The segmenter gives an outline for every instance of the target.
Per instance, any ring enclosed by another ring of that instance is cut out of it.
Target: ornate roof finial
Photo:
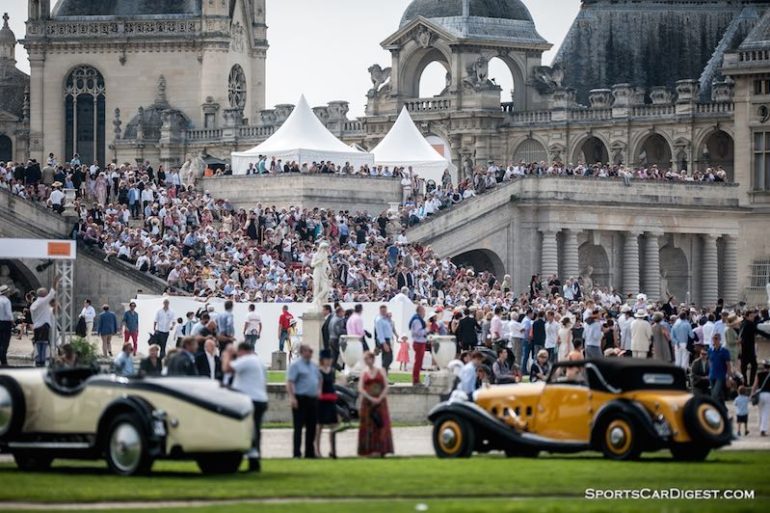
[[[3,23],[3,28],[9,28],[9,20],[10,18],[8,13],[6,11],[3,16],[4,24]]]
[[[168,105],[167,97],[166,95],[167,83],[165,77],[161,74],[159,77],[157,84],[156,98],[155,103],[160,106],[164,106]]]

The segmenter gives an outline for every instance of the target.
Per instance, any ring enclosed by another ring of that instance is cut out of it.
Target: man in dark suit
[[[332,310],[330,305],[323,305],[323,312],[325,319],[321,329],[321,333],[323,346],[323,349],[328,350],[330,349],[330,322],[332,318]]]
[[[198,373],[195,361],[195,355],[198,343],[196,338],[192,337],[185,337],[179,350],[170,360],[167,365],[168,372],[167,373],[168,376],[197,376]]]
[[[213,338],[207,338],[205,341],[203,350],[196,355],[195,360],[198,375],[207,377],[221,381],[223,375],[219,356],[216,355],[217,343]]]
[[[399,290],[404,287],[407,287],[410,291],[414,289],[414,277],[412,273],[400,266],[397,276],[397,287]]]
[[[456,336],[462,350],[470,350],[478,344],[478,332],[480,331],[480,327],[474,316],[471,313],[469,309],[465,309],[463,318],[459,320]]]

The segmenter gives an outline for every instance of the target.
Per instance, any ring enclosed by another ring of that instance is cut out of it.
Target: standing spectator
[[[652,358],[663,362],[670,363],[674,360],[671,354],[670,337],[668,331],[663,323],[664,315],[662,312],[657,312],[653,315],[652,334]]]
[[[339,345],[340,337],[347,334],[346,329],[345,311],[341,306],[337,305],[335,309],[335,315],[330,319],[329,334],[330,340],[329,345],[332,352],[332,364],[335,369],[340,370],[340,367],[338,362],[340,353],[340,347]]]
[[[160,346],[160,355],[161,359],[165,357],[166,351],[166,345],[169,337],[169,333],[176,321],[175,314],[169,307],[170,303],[168,299],[164,299],[162,308],[156,312],[153,328],[155,337],[155,342]]]
[[[198,343],[196,338],[192,337],[185,337],[180,348],[169,359],[166,365],[168,376],[197,376],[198,374],[195,359],[195,354],[197,350]]]
[[[248,311],[244,325],[244,336],[245,342],[251,345],[253,350],[255,350],[257,342],[261,336],[262,328],[261,316],[256,312],[256,308],[254,304],[249,304]]]
[[[478,334],[480,330],[480,327],[474,316],[471,315],[470,311],[466,309],[463,316],[459,321],[456,336],[461,349],[466,351],[471,350],[476,346],[478,339]]]
[[[409,357],[408,336],[401,336],[399,343],[399,349],[396,360],[399,364],[399,371],[407,371],[409,362]]]
[[[553,362],[557,360],[557,345],[559,328],[559,324],[555,319],[555,314],[553,311],[549,311],[546,316],[546,322],[545,329],[546,335],[545,344],[545,348],[549,355],[549,361]]]
[[[217,332],[217,336],[219,344],[220,354],[227,345],[233,343],[235,340],[235,331],[233,311],[234,304],[232,300],[226,300],[224,306],[225,312],[216,315]]]
[[[363,308],[363,304],[356,304],[354,307],[353,314],[347,319],[346,326],[347,335],[352,336],[360,336],[364,341],[364,347],[366,347],[366,343],[364,339],[365,333],[362,314]]]
[[[747,381],[747,383],[753,383],[755,379],[757,372],[756,339],[757,331],[757,314],[756,310],[751,310],[747,312],[739,333],[740,349],[740,359],[741,373]]]
[[[198,375],[221,381],[223,373],[220,358],[217,354],[217,341],[210,337],[205,340],[204,344],[203,351],[195,355],[195,361]]]
[[[425,309],[422,305],[419,305],[409,323],[410,332],[412,336],[413,344],[413,350],[415,355],[412,373],[412,381],[413,385],[417,385],[421,384],[420,375],[426,349],[427,337],[427,326],[424,319]]]
[[[289,339],[290,331],[294,317],[289,311],[288,305],[284,305],[282,308],[282,312],[279,318],[279,351],[284,352],[285,343]]]
[[[708,350],[710,370],[709,378],[711,387],[711,395],[713,399],[724,405],[727,391],[729,387],[729,380],[733,373],[729,351],[721,345],[721,339],[719,334],[713,334],[712,339],[711,348]]]
[[[148,349],[149,355],[140,362],[140,367],[139,372],[140,376],[161,376],[163,369],[163,365],[162,360],[159,356],[160,348],[158,344],[151,344]]]
[[[764,360],[762,370],[758,372],[752,387],[752,395],[758,394],[759,415],[760,419],[759,425],[760,435],[764,437],[768,435],[768,431],[770,427],[770,360]]]
[[[54,311],[51,304],[55,297],[56,293],[56,288],[59,282],[59,276],[56,276],[50,291],[44,288],[37,289],[37,297],[30,306],[30,311],[33,330],[33,342],[35,346],[36,353],[35,366],[40,367],[45,366],[47,355],[47,350],[53,339],[53,329],[55,325],[55,320]]]
[[[332,365],[332,354],[329,349],[325,349],[320,352],[319,358],[320,364],[319,368],[321,376],[321,392],[319,397],[318,420],[318,428],[316,433],[315,446],[315,453],[320,456],[321,436],[324,426],[330,430],[329,436],[331,449],[330,457],[336,460],[336,434],[335,430],[338,423],[337,408],[336,403],[337,399],[337,395],[334,384],[336,380],[335,371]]]
[[[97,315],[95,310],[90,299],[85,299],[83,308],[80,313],[80,317],[84,318],[86,325],[86,340],[89,341],[93,333],[94,323]]]
[[[744,431],[744,436],[748,436],[749,432],[748,427],[750,399],[749,389],[745,386],[740,386],[738,389],[738,394],[734,401],[734,405],[736,410],[736,417],[737,435],[741,435],[741,425],[743,425]]]
[[[132,300],[129,304],[129,310],[125,311],[123,315],[121,324],[122,324],[124,331],[124,343],[131,341],[133,346],[133,355],[136,355],[138,339],[139,323],[138,313],[136,311],[136,303]]]
[[[537,314],[536,319],[532,324],[532,352],[536,355],[544,348],[546,340],[546,333],[545,328],[546,324],[545,319],[545,312],[539,311]]]
[[[393,360],[393,325],[386,305],[381,305],[379,309],[379,314],[375,320],[375,335],[377,348],[382,351],[382,367],[387,375],[389,372],[389,368]]]
[[[565,315],[561,320],[561,326],[558,331],[557,337],[558,357],[557,361],[564,361],[573,349],[573,345],[572,341],[573,337],[572,332],[572,319]]]
[[[584,335],[584,339],[585,355],[586,359],[599,359],[603,357],[603,354],[601,348],[602,332],[602,328],[598,310],[594,310],[585,320]]]
[[[311,347],[303,344],[300,348],[300,358],[290,365],[287,375],[287,382],[286,386],[292,410],[293,422],[293,457],[298,458],[302,457],[301,447],[302,443],[302,430],[305,429],[305,458],[316,458],[314,449],[317,420],[318,399],[321,386],[321,377],[317,365],[311,361],[313,351]]]
[[[102,312],[97,319],[96,328],[96,333],[100,336],[102,343],[102,348],[103,356],[108,357],[112,357],[111,344],[112,337],[119,332],[119,327],[117,319],[114,313],[110,311],[109,305],[102,305]]]
[[[255,354],[251,345],[245,342],[238,345],[237,352],[232,345],[228,346],[222,355],[222,368],[224,372],[233,374],[232,388],[246,394],[252,399],[253,407],[254,435],[252,449],[248,455],[250,470],[260,472],[261,446],[261,426],[263,417],[268,407],[267,382],[267,372],[259,357]]]
[[[387,401],[388,387],[388,381],[384,370],[374,367],[375,356],[371,351],[364,354],[365,369],[362,374],[359,383],[358,390],[361,397],[360,420],[358,443],[358,452],[359,456],[381,457],[394,452],[391,428],[391,423]]]
[[[709,382],[710,369],[708,357],[708,351],[705,347],[699,350],[699,356],[693,363],[690,370],[691,374],[693,390],[694,393],[700,393],[704,395],[710,395],[710,380]]]
[[[114,370],[117,375],[129,377],[134,375],[133,346],[131,343],[125,342],[121,351],[115,359],[113,364],[114,366]]]
[[[521,353],[521,373],[527,373],[530,356],[532,349],[532,327],[534,316],[533,310],[529,309],[522,320],[522,331],[523,335],[521,344],[522,348]]]
[[[643,309],[638,309],[635,314],[635,319],[631,325],[631,344],[632,354],[634,358],[642,359],[647,357],[650,347],[652,336],[652,330],[650,325],[646,319],[646,311]]]
[[[675,364],[682,369],[688,369],[690,366],[690,353],[688,349],[689,340],[695,337],[686,311],[681,311],[678,317],[672,328],[671,336],[674,345],[675,359]]]
[[[330,329],[333,316],[332,309],[330,305],[327,304],[323,306],[322,310],[324,318],[324,321],[321,328],[321,333],[322,349],[326,350],[330,349],[330,345],[331,337]]]
[[[11,301],[7,298],[11,288],[7,285],[0,285],[0,366],[8,366],[7,355],[13,328],[13,315]]]

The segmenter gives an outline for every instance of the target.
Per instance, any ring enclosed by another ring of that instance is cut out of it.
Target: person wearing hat
[[[621,315],[618,317],[617,322],[620,333],[620,347],[625,351],[631,351],[631,333],[630,329],[634,318],[632,314],[632,309],[630,305],[623,305],[621,309]]]
[[[0,285],[0,366],[7,366],[7,353],[10,343],[13,325],[13,317],[12,306],[9,298],[10,288],[8,285]]]
[[[53,189],[49,196],[49,200],[51,208],[56,212],[60,214],[64,211],[64,203],[65,195],[61,189],[63,185],[61,182],[57,181],[52,184]]]
[[[647,315],[646,309],[639,308],[634,315],[635,319],[631,324],[631,344],[632,356],[635,358],[647,358],[647,356],[652,338],[652,329],[649,323],[646,319]]]

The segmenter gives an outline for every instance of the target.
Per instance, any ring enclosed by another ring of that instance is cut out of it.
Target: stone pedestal
[[[325,318],[323,312],[307,312],[301,316],[302,322],[302,344],[307,345],[313,350],[313,360],[318,363],[319,357],[319,353],[323,346],[321,331]]]
[[[434,391],[441,394],[450,392],[455,380],[455,376],[447,370],[443,370],[439,371],[426,373],[425,383],[431,391]]]
[[[274,351],[271,356],[271,370],[278,371],[286,370],[287,366],[287,353],[280,351]]]

